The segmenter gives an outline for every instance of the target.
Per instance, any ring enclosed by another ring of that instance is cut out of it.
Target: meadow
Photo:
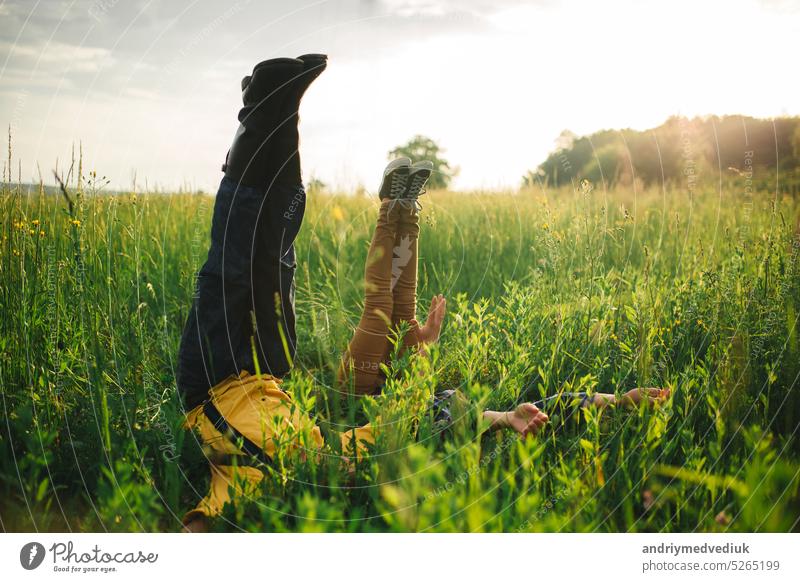
[[[349,477],[334,455],[305,458],[291,452],[279,453],[259,495],[229,508],[212,526],[217,531],[485,531],[498,532],[797,531],[800,518],[800,351],[797,332],[800,303],[800,201],[773,188],[749,194],[734,180],[698,186],[690,193],[678,185],[608,191],[599,185],[498,193],[432,191],[425,195],[420,250],[420,315],[435,292],[450,299],[443,335],[429,362],[399,360],[382,396],[356,405],[333,406],[324,396],[360,311],[364,262],[377,206],[375,196],[312,192],[298,244],[297,297],[299,348],[295,366],[285,385],[299,407],[335,428],[380,416],[385,425],[372,452]],[[176,353],[197,270],[206,255],[213,196],[184,193],[102,193],[95,175],[68,181],[69,198],[5,182],[2,193],[2,243],[0,247],[0,381],[3,421],[0,431],[0,526],[6,531],[178,531],[180,518],[206,491],[209,470],[195,436],[181,429],[181,408],[175,390]],[[579,410],[566,401],[543,433],[524,442],[507,434],[484,435],[473,414],[460,415],[445,435],[438,432],[426,405],[434,389],[457,388],[477,406],[501,409],[566,390],[621,391],[637,386],[669,386],[673,396],[661,408],[634,410]]]

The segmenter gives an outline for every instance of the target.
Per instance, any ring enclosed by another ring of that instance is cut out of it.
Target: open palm
[[[435,343],[439,338],[443,321],[446,311],[446,299],[440,294],[434,296],[431,301],[431,304],[425,324],[419,327],[418,336],[421,343],[430,344]]]

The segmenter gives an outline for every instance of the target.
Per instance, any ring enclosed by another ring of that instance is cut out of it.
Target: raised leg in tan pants
[[[390,334],[404,322],[408,322],[410,327],[403,340],[406,350],[419,344],[419,326],[416,320],[417,253],[419,230],[419,217],[415,206],[404,201],[384,200],[381,204],[377,222],[366,261],[364,311],[343,359],[338,379],[347,386],[352,381],[353,392],[358,395],[374,394],[379,392],[384,379],[380,365],[386,361],[391,350]]]

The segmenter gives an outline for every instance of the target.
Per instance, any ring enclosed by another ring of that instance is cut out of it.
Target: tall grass
[[[577,190],[472,193],[432,192],[425,196],[420,256],[420,314],[433,294],[443,292],[450,300],[443,338],[429,361],[400,362],[382,397],[364,403],[357,416],[385,424],[375,449],[350,478],[333,457],[302,458],[287,450],[264,483],[262,495],[229,508],[215,527],[221,530],[284,531],[785,531],[798,528],[800,474],[797,317],[800,300],[799,201],[772,191],[745,199],[735,190],[698,189],[692,199],[676,188],[607,192],[585,185]],[[4,422],[0,434],[0,517],[4,530],[155,531],[178,529],[179,516],[205,494],[208,477],[203,454],[193,436],[181,430],[181,408],[175,393],[175,358],[192,291],[194,274],[204,259],[214,198],[200,194],[102,193],[100,179],[77,168],[65,186],[70,200],[5,180],[2,195],[0,386]],[[295,369],[285,384],[299,406],[326,423],[347,423],[329,414],[323,396],[361,309],[364,261],[377,208],[372,198],[312,192],[298,247],[297,296],[299,348]],[[524,442],[505,434],[480,437],[475,415],[463,414],[443,439],[426,410],[433,390],[458,387],[475,405],[499,409],[564,390],[620,391],[639,385],[670,386],[674,397],[658,410],[559,410],[540,437]]]

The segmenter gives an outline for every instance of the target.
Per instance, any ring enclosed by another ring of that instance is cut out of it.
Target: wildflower
[[[34,219],[31,224],[35,227],[39,226],[40,222],[40,220],[38,219]]]
[[[45,236],[45,231],[41,230],[39,233],[40,238]]]
[[[435,228],[437,224],[436,215],[433,209],[431,209],[430,212],[426,213],[426,224],[432,228]]]
[[[77,227],[78,227],[81,225],[81,221],[77,219],[73,219],[72,221],[71,219],[71,224]]]
[[[546,231],[549,230],[549,224],[546,222],[542,224],[543,231],[544,230]]]
[[[33,229],[29,229],[29,233],[30,235],[34,235],[36,231]]]
[[[337,205],[331,210],[331,215],[335,220],[340,221],[344,219],[344,215],[342,209]]]

